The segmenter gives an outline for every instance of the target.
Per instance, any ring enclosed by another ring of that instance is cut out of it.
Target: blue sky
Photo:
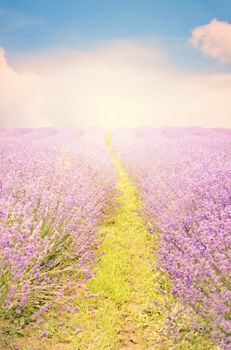
[[[96,43],[118,39],[128,39],[138,40],[149,39],[156,40],[159,46],[169,52],[176,63],[191,67],[191,69],[213,69],[226,70],[231,67],[222,67],[212,60],[201,56],[199,52],[189,49],[186,42],[194,28],[207,23],[214,18],[224,21],[231,22],[231,0],[196,0],[192,1],[174,0],[115,0],[42,0],[38,1],[24,0],[0,0],[0,45],[6,49],[9,53],[34,51],[57,46],[74,47],[90,46]]]
[[[9,11],[6,15],[6,21],[12,22],[11,16],[15,13],[21,14],[28,17],[28,24],[19,28],[17,34],[11,37],[19,44],[23,43],[28,46],[45,45],[52,43],[54,39],[57,40],[56,33],[62,33],[71,32],[89,39],[108,39],[116,37],[162,36],[189,36],[192,28],[208,22],[214,17],[224,21],[231,21],[231,2],[228,0],[196,0],[192,1],[172,0],[119,0],[115,1],[109,0],[42,0],[38,1],[24,0],[0,0],[0,6]],[[39,24],[44,26],[40,34],[42,39],[39,43],[32,39],[37,38]],[[10,31],[8,33],[10,39]]]

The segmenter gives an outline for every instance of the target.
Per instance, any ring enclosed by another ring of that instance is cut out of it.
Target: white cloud
[[[196,28],[192,31],[192,35],[190,41],[191,45],[195,47],[200,49],[204,55],[212,57],[218,60],[222,63],[226,63],[231,62],[231,24],[226,22],[220,21],[213,19],[210,23]]]
[[[43,122],[48,123],[48,119],[44,120],[42,115],[39,115],[39,100],[44,87],[44,83],[40,77],[36,73],[29,71],[24,71],[23,73],[19,73],[12,69],[7,63],[4,50],[0,48],[0,127],[6,127],[23,126],[27,125],[36,126],[43,126]]]
[[[13,69],[4,58],[3,50],[0,54],[0,125],[12,127],[17,126],[66,126],[70,125],[85,126],[96,125],[108,127],[123,125],[128,126],[151,125],[155,126],[168,125],[188,126],[193,125],[231,127],[231,108],[230,104],[231,88],[231,75],[227,74],[218,75],[186,73],[172,66],[162,52],[152,47],[143,46],[139,43],[128,41],[121,41],[97,49],[84,51],[59,49],[34,55],[18,57]]]

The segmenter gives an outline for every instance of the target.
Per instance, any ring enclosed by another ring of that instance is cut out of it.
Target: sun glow
[[[161,126],[165,125],[182,126],[200,125],[230,127],[230,106],[231,74],[199,74],[183,72],[171,65],[161,51],[153,47],[148,47],[136,42],[125,41],[113,43],[90,51],[65,50],[61,51],[57,50],[33,55],[19,57],[14,63],[14,67],[10,66],[5,57],[3,51],[0,52],[0,65],[1,69],[0,82],[1,101],[0,99],[1,125],[10,127],[17,126],[55,126],[59,127],[76,125],[85,127],[96,125],[108,128],[123,126],[135,127],[142,125]]]

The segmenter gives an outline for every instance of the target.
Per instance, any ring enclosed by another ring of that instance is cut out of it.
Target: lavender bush
[[[114,132],[113,148],[118,154],[127,170],[141,191],[144,207],[148,216],[153,222],[153,232],[158,225],[161,231],[158,253],[158,262],[160,267],[169,274],[173,282],[172,290],[183,302],[190,306],[210,325],[215,342],[227,349],[231,349],[231,223],[231,131],[219,129],[208,130],[200,128],[181,129],[177,128],[145,129],[131,130],[119,129]]]
[[[65,129],[61,130],[49,128],[33,130],[29,129],[9,130],[0,130],[0,318],[5,319],[25,315],[27,321],[38,319],[54,300],[66,293],[70,294],[80,277],[89,278],[92,273],[92,264],[94,257],[94,248],[97,243],[96,236],[97,225],[103,217],[105,208],[108,204],[112,195],[116,180],[113,166],[104,145],[106,136],[103,130],[97,129],[89,129],[84,131],[77,129]]]

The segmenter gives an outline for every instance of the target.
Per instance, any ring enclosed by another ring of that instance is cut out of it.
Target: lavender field
[[[114,129],[109,133],[99,128],[79,129],[75,128],[63,129],[47,128],[37,129],[0,129],[0,349],[30,350],[61,349],[160,349],[231,349],[231,129],[178,128],[156,128]]]

